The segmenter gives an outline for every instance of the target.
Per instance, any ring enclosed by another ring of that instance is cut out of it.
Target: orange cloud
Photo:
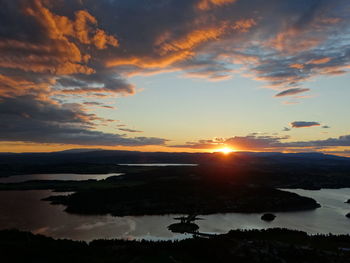
[[[161,68],[166,67],[174,63],[188,58],[194,55],[194,53],[189,51],[180,51],[182,52],[177,52],[167,56],[154,58],[150,57],[139,57],[119,58],[115,58],[107,61],[106,64],[107,67],[124,66],[128,65],[135,66],[143,68]]]
[[[340,75],[347,73],[350,68],[350,65],[332,65],[334,66],[329,66],[323,67],[318,69],[318,73],[320,74],[327,75],[331,75],[335,76]]]
[[[230,22],[226,21],[222,23],[218,26],[214,26],[200,29],[196,29],[181,37],[172,41],[171,36],[168,32],[158,39],[156,42],[159,46],[159,53],[163,55],[167,53],[182,50],[189,50],[194,48],[203,43],[207,42],[211,40],[215,40],[222,36],[222,35],[230,33],[231,31],[246,32],[257,23],[253,19],[243,19],[235,22],[231,24]]]
[[[1,74],[0,75],[0,95],[3,96],[14,96],[12,95],[18,96],[23,95],[29,92],[38,94],[40,93],[44,94],[44,93],[48,92],[50,83],[50,80],[44,81],[41,83],[36,83],[32,81],[19,76],[8,76]],[[45,95],[41,98],[44,99]]]
[[[216,75],[210,72],[205,72],[205,71],[203,72],[186,72],[183,76],[187,78],[194,78],[205,79],[212,82],[221,81],[227,80],[232,78],[232,75],[229,75],[227,71],[226,74],[221,74],[223,75],[218,74]]]
[[[201,0],[196,4],[196,8],[200,10],[206,11],[211,9],[215,7],[222,6],[227,4],[231,4],[237,1],[235,0]]]
[[[42,1],[38,0],[33,0],[25,2],[22,11],[24,15],[31,18],[41,27],[42,35],[40,41],[31,42],[24,40],[4,39],[0,40],[0,67],[15,69],[20,69],[29,72],[49,73],[60,75],[65,75],[78,73],[87,74],[93,74],[95,70],[86,65],[91,57],[89,54],[84,54],[78,44],[91,45],[99,49],[105,49],[108,45],[118,47],[118,40],[113,36],[108,35],[105,31],[97,28],[97,20],[85,10],[80,10],[75,13],[75,20],[70,20],[68,17],[56,15],[43,5]]]
[[[117,39],[113,36],[107,35],[106,32],[100,29],[96,29],[94,33],[93,27],[89,27],[89,22],[93,25],[97,25],[97,20],[90,14],[86,10],[81,10],[76,13],[76,20],[72,22],[73,28],[72,32],[69,32],[71,36],[75,36],[81,43],[86,44],[93,44],[96,48],[101,49],[105,49],[108,45],[118,47],[119,43]]]
[[[202,43],[207,41],[216,39],[220,36],[225,32],[225,26],[218,28],[213,27],[207,29],[195,30],[191,32],[185,36],[177,40],[173,41],[169,43],[166,42],[161,45],[160,49],[160,53],[163,54],[170,52],[188,49],[191,49]]]
[[[320,64],[324,64],[330,61],[332,59],[328,57],[326,57],[321,59],[315,59],[311,60],[306,64],[316,64],[316,65]]]
[[[279,33],[271,40],[266,45],[274,48],[279,51],[290,53],[295,53],[308,50],[320,44],[324,40],[320,36],[316,36],[308,34],[296,28],[291,28]]]
[[[256,25],[257,24],[255,20],[253,19],[241,19],[243,20],[238,20],[237,22],[233,23],[235,24],[231,27],[235,30],[239,32],[248,32],[250,28]]]
[[[103,30],[99,29],[97,29],[96,33],[94,36],[92,41],[97,48],[100,49],[105,49],[107,46],[108,45],[116,47],[120,46],[119,45],[119,43],[117,39],[113,36],[107,35]]]
[[[25,9],[25,13],[34,17],[47,31],[49,38],[54,39],[58,39],[67,40],[67,36],[73,37],[83,44],[92,44],[99,49],[103,49],[110,45],[116,47],[119,45],[118,40],[113,36],[107,35],[106,32],[100,29],[93,28],[97,25],[97,20],[88,12],[84,10],[80,10],[75,13],[75,20],[73,21],[67,17],[54,14],[50,10],[43,6],[42,2],[39,0],[34,0],[33,7],[28,7]]]
[[[30,72],[43,72],[55,74],[72,74],[77,73],[90,74],[95,71],[91,68],[82,64],[87,58],[86,56],[82,55],[79,49],[75,44],[70,42],[67,40],[56,40],[58,41],[49,40],[45,43],[33,44],[16,40],[2,40],[0,44],[1,49],[0,54],[0,67],[6,68],[19,69]]]
[[[16,80],[1,74],[0,75],[0,93],[1,95],[5,95],[9,93],[18,92],[20,92],[22,87],[26,88],[26,87],[30,86],[34,86],[34,83],[32,83],[28,81],[22,80]]]
[[[187,59],[195,55],[194,49],[200,45],[210,41],[215,40],[226,34],[233,32],[246,32],[257,23],[252,19],[243,19],[230,23],[226,21],[217,26],[215,26],[199,29],[195,29],[183,36],[176,39],[172,39],[172,34],[168,32],[162,34],[155,41],[157,53],[161,56],[153,56],[155,57],[147,56],[139,57],[135,56],[123,58],[114,58],[106,61],[106,67],[127,66],[134,66],[142,68],[164,68],[172,65],[177,62]]]
[[[304,67],[304,65],[303,64],[295,63],[296,64],[292,64],[288,67],[298,69],[303,69]]]

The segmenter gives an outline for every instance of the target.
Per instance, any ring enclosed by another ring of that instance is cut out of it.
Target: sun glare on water
[[[220,152],[224,154],[228,154],[233,152],[236,151],[228,147],[224,147],[226,148],[219,149],[214,152]]]

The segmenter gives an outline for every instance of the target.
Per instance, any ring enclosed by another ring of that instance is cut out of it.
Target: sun
[[[224,148],[222,148],[215,151],[215,152],[219,152],[225,154],[225,155],[236,151],[231,148],[227,147]]]

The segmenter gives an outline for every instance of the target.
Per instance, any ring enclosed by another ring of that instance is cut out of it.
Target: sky
[[[301,152],[322,152],[350,157],[349,87],[350,79],[350,1],[346,0],[97,0],[0,0],[0,152],[46,152],[77,148],[94,148],[151,151],[209,152],[227,148],[237,151]]]

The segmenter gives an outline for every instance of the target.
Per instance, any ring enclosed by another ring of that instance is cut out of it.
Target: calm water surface
[[[144,238],[149,240],[170,239],[182,239],[190,236],[179,234],[174,234],[167,230],[167,226],[174,222],[173,215],[159,216],[124,217],[100,216],[84,216],[68,214],[61,205],[55,206],[40,200],[55,193],[47,190],[37,190],[33,191],[0,191],[0,229],[9,228],[17,228],[58,238],[67,238],[87,241],[98,238],[113,238],[136,239]],[[269,223],[260,220],[261,214],[255,213],[251,214],[233,213],[202,216],[205,220],[197,221],[201,232],[214,233],[225,233],[231,229],[243,229],[279,227],[302,230],[311,234],[322,233],[350,234],[350,220],[344,216],[350,211],[350,205],[343,202],[350,198],[350,188],[341,189],[325,189],[317,191],[298,190],[287,190],[316,199],[323,207],[312,211],[276,213],[277,217],[273,222]]]
[[[159,167],[176,166],[198,166],[198,164],[183,164],[167,163],[145,163],[141,164],[119,164],[117,165],[124,166],[140,166],[155,167]]]
[[[92,179],[98,180],[102,180],[107,178],[111,176],[119,176],[123,174],[121,173],[112,173],[110,174],[37,174],[23,175],[19,175],[2,178],[0,178],[0,183],[16,183],[34,180],[61,180],[59,181],[69,180],[80,181]]]

